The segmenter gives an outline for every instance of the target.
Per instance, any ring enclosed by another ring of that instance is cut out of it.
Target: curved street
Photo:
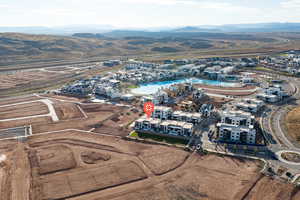
[[[292,140],[288,134],[283,126],[285,120],[284,118],[290,109],[300,106],[300,81],[296,78],[282,76],[281,78],[287,81],[292,89],[293,93],[290,97],[277,104],[272,105],[268,105],[261,117],[261,124],[263,131],[264,135],[268,142],[268,147],[273,153],[277,155],[278,160],[271,159],[267,159],[270,165],[276,168],[280,167],[284,167],[291,171],[295,174],[300,174],[300,165],[298,164],[286,161],[283,159],[279,159],[281,158],[280,153],[288,151],[287,150],[300,153],[300,146],[297,142]]]

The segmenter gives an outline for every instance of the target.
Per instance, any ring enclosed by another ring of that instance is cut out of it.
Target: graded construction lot
[[[300,111],[300,107],[297,107],[288,113],[285,120],[285,124],[289,134],[292,138],[299,142],[300,142]]]
[[[49,134],[33,135],[22,143],[15,141],[4,141],[0,143],[0,154],[6,154],[6,160],[0,164],[0,200],[32,199],[36,200],[57,199],[80,200],[163,200],[186,199],[196,200],[203,199],[214,199],[230,200],[241,199],[254,200],[258,199],[277,200],[295,200],[299,199],[300,192],[292,186],[264,176],[259,173],[260,163],[256,161],[216,155],[200,155],[196,153],[191,153],[172,147],[139,143],[124,140],[116,137],[69,130]],[[82,155],[93,155],[102,161],[93,163],[87,162]]]
[[[76,129],[88,131],[92,130],[97,133],[108,134],[121,136],[125,136],[129,133],[128,125],[137,118],[139,117],[140,112],[134,111],[130,108],[125,106],[118,106],[109,104],[83,103],[85,100],[75,98],[51,95],[41,96],[35,95],[37,96],[30,96],[18,98],[13,98],[0,100],[0,129],[12,128],[27,125],[31,125],[33,134],[45,132],[57,131],[67,129]]]
[[[36,101],[34,102],[15,104],[11,104],[3,106],[0,106],[0,111],[1,115],[0,116],[0,120],[16,118],[20,118],[28,116],[41,115],[46,114],[49,112],[47,107],[44,103]]]
[[[60,199],[69,200],[163,200],[186,199],[196,200],[203,199],[213,199],[231,200],[239,199],[254,200],[258,199],[293,200],[299,199],[300,192],[292,186],[263,176],[259,172],[262,164],[258,161],[215,155],[216,154],[201,155],[197,153],[191,153],[178,148],[163,145],[142,143],[122,138],[130,132],[129,124],[142,113],[128,106],[107,104],[88,103],[81,99],[50,95],[41,97],[37,95],[0,101],[0,105],[4,108],[12,103],[19,106],[32,105],[26,114],[21,115],[27,118],[8,121],[0,121],[0,127],[5,128],[27,125],[32,125],[32,135],[25,140],[19,140],[13,139],[0,141],[0,157],[5,159],[0,160],[0,200],[56,200]],[[46,105],[48,116],[31,118],[41,107],[40,101]],[[10,111],[10,117],[20,115],[17,108],[16,112]],[[38,104],[27,103],[37,100]]]

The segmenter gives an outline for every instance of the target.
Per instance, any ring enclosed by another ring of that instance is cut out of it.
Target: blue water
[[[219,86],[228,87],[232,87],[236,85],[235,83],[224,82],[215,80],[209,80],[194,78],[190,78],[186,79],[183,79],[168,81],[154,82],[145,84],[141,84],[140,87],[136,88],[131,90],[132,93],[140,95],[147,95],[156,93],[159,89],[163,88],[167,88],[171,86],[171,85],[183,83],[188,83],[201,84]]]

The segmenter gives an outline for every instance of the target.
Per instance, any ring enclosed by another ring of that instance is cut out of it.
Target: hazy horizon
[[[211,25],[238,24],[271,23],[272,22],[300,22],[300,0],[266,0],[262,2],[259,0],[254,0],[250,2],[231,0],[132,0],[87,0],[83,2],[79,0],[54,0],[47,2],[35,0],[19,1],[21,0],[11,0],[10,2],[0,2],[0,17],[6,20],[1,20],[0,27],[30,27],[35,26],[50,27],[65,26],[88,25],[107,25],[119,28],[145,28],[168,27],[194,26]]]

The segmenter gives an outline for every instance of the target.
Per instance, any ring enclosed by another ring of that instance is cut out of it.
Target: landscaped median
[[[173,145],[173,146],[184,147],[187,145],[188,141],[188,139],[173,138],[173,137],[164,136],[156,134],[152,134],[141,132],[132,131],[129,135],[128,137],[134,139],[145,141],[154,142],[162,144]]]

